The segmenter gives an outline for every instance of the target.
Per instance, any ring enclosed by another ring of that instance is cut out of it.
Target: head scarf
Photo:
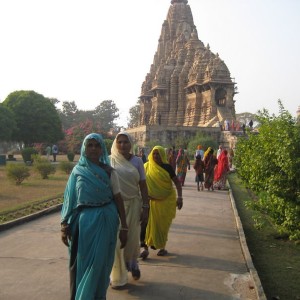
[[[212,149],[211,147],[207,147],[209,148],[205,151],[203,159],[205,159],[209,153]]]
[[[119,154],[119,152],[117,148],[117,140],[120,135],[123,135],[127,137],[131,145],[130,153],[132,154],[133,152],[133,142],[132,138],[129,133],[128,133],[125,131],[118,133],[115,138],[112,145],[111,152],[111,157],[115,159],[119,157],[120,161],[121,160],[127,161],[125,157],[124,159],[124,156]]]
[[[164,164],[168,164],[168,162],[165,150],[163,147],[159,146],[155,146],[151,151],[148,156],[148,160],[151,164],[153,164],[151,163],[156,164],[156,163],[153,158],[153,152],[154,150],[158,150],[159,153],[162,161]]]
[[[227,150],[223,150],[218,159],[218,165],[217,163],[216,169],[214,175],[214,180],[216,181],[220,180],[220,179],[225,172],[226,174],[229,170],[229,163],[227,154],[228,154]]]
[[[159,146],[154,146],[148,157],[148,161],[144,164],[146,175],[146,179],[149,195],[155,199],[164,199],[171,194],[173,189],[172,185],[172,181],[170,177],[169,173],[156,163],[153,158],[153,151],[158,150],[160,156],[163,164],[168,164],[167,159],[165,151],[163,147]]]
[[[81,155],[79,159],[78,164],[82,166],[86,166],[90,164],[90,163],[86,155],[86,146],[89,140],[94,139],[98,142],[99,142],[102,150],[102,154],[99,159],[99,162],[110,165],[108,157],[108,153],[104,142],[103,139],[102,135],[95,133],[90,133],[85,137],[81,147]]]

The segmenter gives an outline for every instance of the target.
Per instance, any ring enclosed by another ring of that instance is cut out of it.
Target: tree
[[[116,126],[115,122],[114,122],[118,117],[119,119],[119,113],[118,115],[119,110],[113,100],[105,100],[100,103],[100,105],[95,108],[95,113],[94,115],[97,121],[100,121],[102,131],[106,133]]]
[[[236,147],[234,162],[239,175],[249,188],[258,195],[260,201],[254,201],[255,208],[267,213],[273,220],[276,225],[284,229],[290,234],[290,238],[300,238],[300,189],[300,127],[296,125],[296,120],[285,110],[279,100],[280,113],[278,117],[274,115],[270,116],[267,110],[260,111],[257,117],[260,125],[258,129],[259,133],[255,134],[249,132],[249,136],[239,140]]]
[[[0,134],[0,141],[9,141],[12,139],[12,135],[13,133],[16,129],[16,123],[13,112],[7,107],[1,103],[0,104],[0,129],[1,127]]]
[[[139,124],[140,115],[141,111],[140,109],[140,105],[138,102],[136,105],[130,108],[129,113],[129,118],[128,127],[137,127]]]
[[[16,122],[17,129],[13,133],[11,138],[15,141],[22,142],[28,147],[34,143],[49,142],[55,142],[63,138],[62,128],[58,113],[54,105],[50,99],[44,97],[44,96],[33,91],[16,91],[8,95],[3,104],[10,109],[14,113]]]

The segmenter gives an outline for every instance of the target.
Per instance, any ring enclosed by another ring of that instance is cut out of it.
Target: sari
[[[131,268],[131,266],[136,266],[140,248],[140,217],[142,205],[142,200],[139,187],[139,183],[141,178],[137,168],[121,154],[119,152],[116,145],[118,135],[126,135],[131,143],[131,154],[133,151],[133,143],[129,134],[125,132],[120,132],[116,137],[112,145],[110,160],[111,162],[111,166],[115,169],[118,174],[121,192],[124,203],[127,224],[128,226],[128,239],[126,245],[123,249],[120,249],[120,243],[118,240],[115,251],[115,259],[110,277],[112,286],[124,286],[128,281],[128,272]],[[132,157],[135,159],[141,160],[139,157]],[[140,162],[143,166],[143,162]]]
[[[73,169],[66,186],[61,214],[61,222],[69,225],[71,232],[72,240],[69,240],[69,249],[70,289],[71,299],[81,300],[92,299],[106,299],[106,292],[109,285],[109,276],[113,265],[119,220],[117,208],[113,200],[113,196],[109,173],[112,169],[107,165],[108,161],[106,149],[102,137],[98,134],[89,134],[84,140],[81,149],[81,155],[77,165]],[[103,153],[100,159],[101,167],[89,161],[86,156],[85,151],[85,143],[91,139],[95,139],[100,143]]]
[[[221,189],[225,189],[226,187],[227,174],[229,170],[229,162],[227,154],[227,150],[223,150],[221,154],[218,159],[218,163],[216,167],[216,169],[214,173],[214,188]]]
[[[177,173],[178,180],[181,182],[182,186],[184,185],[187,171],[188,168],[190,168],[190,165],[186,150],[180,149],[178,155],[176,159]]]
[[[211,152],[206,155],[204,160],[205,172],[204,186],[209,190],[210,188],[213,190],[214,172],[215,167],[218,162],[218,161],[213,154],[212,150]]]
[[[164,249],[168,238],[168,234],[172,221],[176,214],[176,192],[169,174],[166,170],[156,163],[153,159],[153,151],[157,149],[164,164],[168,164],[164,148],[160,146],[155,146],[150,153],[148,157],[148,162],[144,164],[146,175],[146,179],[150,201],[150,209],[148,223],[146,230],[146,236],[145,240],[147,245],[155,247],[157,249]]]

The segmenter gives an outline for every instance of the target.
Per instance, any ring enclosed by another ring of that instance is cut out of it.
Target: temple
[[[204,129],[213,128],[226,119],[231,120],[235,119],[234,95],[236,94],[236,84],[232,78],[226,65],[219,55],[211,52],[209,45],[205,46],[198,36],[197,30],[193,20],[192,12],[187,0],[172,0],[166,19],[163,23],[157,49],[149,72],[146,76],[141,88],[140,101],[140,117],[137,127],[145,127],[138,130],[130,129],[130,131],[135,132],[137,140],[147,141],[147,131],[149,136],[154,135],[149,130],[169,131],[165,138],[165,142],[169,142],[181,132],[184,136],[187,131],[193,131],[200,127]],[[146,136],[141,137],[141,130],[145,131]]]

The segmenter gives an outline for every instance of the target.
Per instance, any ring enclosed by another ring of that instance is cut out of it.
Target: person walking
[[[48,161],[50,161],[51,149],[50,145],[47,145],[46,150],[46,156]]]
[[[223,150],[220,156],[219,156],[217,165],[214,172],[214,183],[213,185],[215,189],[222,190],[220,189],[224,190],[226,187],[226,185],[227,175],[230,169],[229,167],[229,163],[228,154],[227,150]]]
[[[118,231],[120,221],[121,225],[119,233],[120,247],[124,248],[126,244],[128,227],[126,221],[125,211],[123,201],[121,196],[117,172],[109,166],[109,161],[106,148],[101,135],[95,133],[91,133],[85,137],[81,149],[81,155],[77,164],[73,169],[69,177],[64,194],[64,200],[61,212],[61,238],[64,244],[69,247],[70,295],[70,300],[101,299],[106,299],[106,294],[110,279],[109,278],[113,263]]]
[[[52,147],[52,149],[53,161],[56,162],[56,157],[58,153],[58,147],[55,143]]]
[[[128,271],[132,273],[132,277],[137,281],[141,275],[138,263],[138,258],[140,254],[140,238],[141,222],[147,224],[149,208],[149,203],[147,187],[143,161],[140,157],[133,155],[133,142],[130,135],[126,132],[120,132],[117,135],[112,145],[110,159],[111,166],[115,169],[118,174],[119,178],[121,192],[125,207],[126,219],[128,226],[128,240],[126,245],[122,250],[117,242],[115,253],[115,258],[110,278],[111,278],[111,287],[117,289],[126,285],[128,281]]]
[[[183,206],[182,189],[181,185],[171,165],[167,161],[165,150],[162,146],[155,146],[150,153],[148,157],[148,162],[144,164],[146,175],[146,180],[148,188],[148,192],[150,201],[150,207],[148,223],[146,230],[145,244],[153,249],[160,249],[157,253],[158,256],[162,256],[167,255],[166,245],[168,237],[168,233],[173,219],[176,215],[176,207],[180,210]],[[172,186],[174,182],[176,189]],[[176,196],[176,192],[177,190],[177,199]]]
[[[203,177],[204,169],[204,163],[202,159],[200,154],[198,154],[194,163],[193,167],[195,171],[196,175],[197,190],[200,191],[200,187],[203,192],[204,186],[203,182],[204,180],[204,175]]]
[[[200,155],[201,156],[201,160],[202,158],[203,160],[204,152],[202,145],[198,145],[197,148],[196,152],[195,153],[195,160],[197,156]]]
[[[187,170],[190,170],[190,164],[189,159],[187,154],[187,150],[182,150],[184,149],[180,148],[176,160],[177,173],[177,177],[180,182],[182,186],[184,186]]]
[[[206,151],[204,155],[204,160],[205,176],[204,185],[208,190],[208,191],[212,190],[213,191],[214,190],[213,186],[214,176],[214,171],[216,164],[217,166],[218,161],[214,155],[214,151],[210,146]]]

